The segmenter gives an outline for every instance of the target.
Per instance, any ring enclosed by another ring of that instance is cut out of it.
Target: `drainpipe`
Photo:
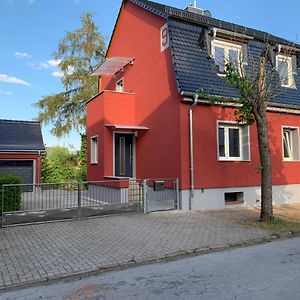
[[[37,186],[40,187],[41,179],[41,151],[39,150],[38,152],[37,171],[38,174],[37,175],[35,179],[35,181],[37,177],[38,180],[37,181]]]
[[[192,210],[192,200],[194,197],[194,164],[193,137],[193,107],[197,105],[197,101],[199,96],[195,92],[194,96],[194,100],[189,110],[189,122],[190,140],[189,138],[190,146],[190,187],[189,206],[189,210]]]

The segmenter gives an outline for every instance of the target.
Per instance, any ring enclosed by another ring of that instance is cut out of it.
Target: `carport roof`
[[[0,119],[0,152],[21,151],[44,151],[45,149],[42,136],[40,123],[33,121],[28,121],[6,120]]]

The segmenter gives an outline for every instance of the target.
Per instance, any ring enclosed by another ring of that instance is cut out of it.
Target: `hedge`
[[[12,211],[19,211],[21,207],[21,186],[16,186],[12,187],[5,187],[4,190],[4,207],[3,211],[7,212]],[[0,175],[0,215],[2,212],[2,202],[3,192],[2,185],[7,184],[22,184],[22,180],[20,177],[10,176]]]

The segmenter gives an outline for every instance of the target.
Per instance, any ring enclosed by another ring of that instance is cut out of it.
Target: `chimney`
[[[193,4],[189,4],[185,9],[185,11],[186,11],[197,14],[202,15],[208,17],[212,17],[211,12],[207,10],[203,10],[203,9],[197,7],[197,1],[195,0],[193,2]]]

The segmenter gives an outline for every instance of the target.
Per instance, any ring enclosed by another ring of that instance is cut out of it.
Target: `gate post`
[[[179,200],[179,180],[177,177],[175,183],[176,192],[175,207],[175,209],[180,209]]]
[[[77,186],[78,190],[78,216],[77,216],[79,220],[81,216],[81,192],[80,183],[79,181]]]
[[[143,181],[143,209],[144,213],[147,213],[148,209],[148,205],[147,196],[148,192],[147,194],[147,181],[145,178]]]
[[[2,193],[1,198],[1,205],[2,203],[1,208],[1,228],[3,228],[4,220],[4,188],[3,183],[1,187],[2,192],[1,195]]]

